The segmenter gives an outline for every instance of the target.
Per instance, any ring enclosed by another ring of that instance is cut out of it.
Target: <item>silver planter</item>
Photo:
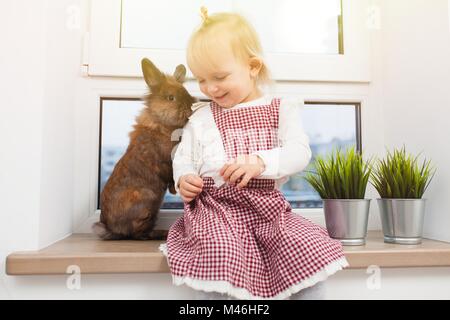
[[[343,245],[364,245],[367,232],[368,219],[370,204],[370,199],[323,199],[326,225],[330,237],[340,240]]]
[[[388,243],[405,244],[421,244],[425,207],[425,199],[377,199],[378,205],[380,210],[380,214],[384,236],[384,242]]]

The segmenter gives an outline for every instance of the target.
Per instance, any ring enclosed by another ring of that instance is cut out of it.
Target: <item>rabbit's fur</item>
[[[102,192],[100,201],[101,207],[100,222],[93,224],[93,231],[104,240],[133,239],[139,240],[154,239],[165,239],[168,231],[161,231],[153,230],[164,195],[168,187],[172,194],[176,194],[173,178],[171,153],[178,141],[172,141],[171,136],[174,131],[183,127],[192,113],[191,106],[195,100],[182,85],[186,72],[184,65],[179,65],[176,69],[173,76],[166,75],[161,72],[147,59],[142,59],[142,69],[145,80],[150,90],[150,94],[145,97],[145,107],[137,117],[134,129],[130,134],[130,142],[126,152],[117,163]]]

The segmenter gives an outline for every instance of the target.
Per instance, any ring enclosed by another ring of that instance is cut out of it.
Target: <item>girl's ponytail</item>
[[[200,9],[201,13],[200,14],[202,19],[202,23],[203,25],[208,23],[209,18],[208,15],[208,11],[206,7],[202,6]]]

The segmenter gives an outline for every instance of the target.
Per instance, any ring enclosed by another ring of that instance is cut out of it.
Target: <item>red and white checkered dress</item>
[[[280,299],[286,298],[302,289],[324,280],[330,275],[348,266],[340,241],[331,239],[324,228],[292,212],[291,206],[280,191],[275,188],[275,179],[251,179],[245,188],[239,189],[230,184],[225,184],[218,188],[211,177],[202,177],[204,182],[203,190],[195,199],[188,203],[184,203],[184,215],[177,220],[169,231],[166,246],[163,250],[167,257],[175,285],[186,284],[194,289],[225,293],[240,299],[259,299],[263,298]],[[210,106],[217,126],[220,132],[228,159],[233,159],[240,154],[247,154],[260,150],[268,150],[278,146],[277,132],[280,100],[275,98],[270,105],[252,106],[235,109],[224,109],[212,102]],[[233,133],[249,133],[237,140]],[[258,133],[264,133],[264,140]]]

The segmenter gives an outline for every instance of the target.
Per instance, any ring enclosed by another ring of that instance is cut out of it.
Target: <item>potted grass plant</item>
[[[388,243],[405,244],[417,244],[421,243],[425,209],[425,201],[422,197],[433,177],[436,170],[431,167],[431,161],[424,160],[420,166],[418,162],[418,156],[414,157],[410,154],[406,154],[405,147],[401,149],[395,149],[393,153],[388,152],[386,158],[378,161],[376,166],[373,170],[371,177],[371,183],[375,187],[381,198],[376,200],[378,203],[384,236],[384,242]]]
[[[364,161],[361,155],[353,147],[344,152],[339,149],[335,149],[327,158],[318,156],[314,164],[315,172],[310,172],[304,177],[319,194],[323,201],[326,226],[330,237],[340,240],[343,245],[364,245],[366,237],[370,203],[370,199],[365,199],[366,188],[371,174],[371,161]]]

